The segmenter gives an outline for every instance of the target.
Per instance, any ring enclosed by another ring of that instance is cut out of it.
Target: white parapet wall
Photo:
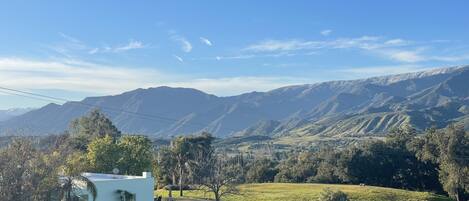
[[[108,174],[86,173],[81,174],[86,177],[92,181],[96,186],[98,195],[95,201],[118,201],[125,200],[121,198],[125,194],[133,196],[133,198],[124,201],[153,201],[154,183],[154,179],[150,172],[145,172],[140,176],[134,176],[118,175]],[[92,197],[88,193],[88,201],[93,201]]]

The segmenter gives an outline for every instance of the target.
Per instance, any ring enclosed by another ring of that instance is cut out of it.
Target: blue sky
[[[178,87],[193,87],[216,95],[225,96],[254,91],[264,91],[287,85],[343,79],[353,79],[381,75],[410,72],[440,67],[469,64],[469,2],[463,1],[242,1],[89,1],[0,1],[0,87],[6,87],[75,100],[88,96],[115,94],[134,89],[166,85]],[[48,102],[4,94],[0,91],[0,109],[16,107],[38,107]]]

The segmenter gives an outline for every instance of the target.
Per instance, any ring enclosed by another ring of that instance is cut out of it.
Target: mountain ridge
[[[453,112],[467,105],[469,93],[464,81],[469,79],[469,66],[458,66],[419,72],[384,76],[353,80],[341,80],[310,84],[287,86],[264,92],[253,92],[232,96],[221,97],[190,88],[182,88],[160,87],[134,90],[111,96],[89,97],[79,101],[68,102],[62,105],[51,104],[0,123],[0,134],[24,134],[22,135],[57,133],[63,132],[67,127],[69,121],[85,114],[94,107],[102,109],[122,132],[144,134],[156,137],[167,137],[204,131],[211,132],[220,137],[235,135],[264,135],[277,136],[301,133],[305,135],[350,136],[383,135],[392,128],[409,122],[422,131],[437,120],[443,121],[441,127],[458,119],[464,119],[466,114]],[[444,118],[432,113],[445,113],[449,118]],[[452,104],[454,108],[441,109],[446,104]]]
[[[34,108],[10,108],[12,109],[0,110],[0,122],[3,121],[5,121],[14,117],[17,116],[21,115],[30,111],[34,110]]]

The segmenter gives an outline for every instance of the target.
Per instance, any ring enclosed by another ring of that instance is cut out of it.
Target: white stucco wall
[[[153,201],[154,181],[153,176],[143,173],[145,174],[141,177],[114,178],[111,179],[95,178],[92,176],[89,177],[96,186],[98,195],[96,201],[120,201],[120,197],[116,190],[124,190],[136,195],[136,201]],[[91,201],[94,199],[89,195],[87,200]]]

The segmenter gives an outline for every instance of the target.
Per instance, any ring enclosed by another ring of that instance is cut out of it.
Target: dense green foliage
[[[74,140],[69,141],[74,148],[82,150],[86,150],[87,146],[93,138],[109,136],[115,141],[121,136],[121,133],[112,123],[105,115],[98,110],[92,110],[88,115],[74,120],[70,124],[68,133],[69,132],[73,139]]]
[[[214,152],[212,145],[213,138],[209,133],[205,133],[195,136],[179,137],[173,140],[170,146],[161,148],[158,152],[154,172],[160,184],[163,183],[172,184],[172,189],[177,181],[179,190],[179,196],[183,196],[183,192],[185,185],[190,184],[198,185],[208,191],[213,193],[215,200],[219,201],[225,195],[237,192],[236,183],[238,183],[237,177],[241,175],[240,170],[231,165],[230,160],[225,156],[220,156]]]
[[[10,201],[22,200],[23,201],[34,201],[51,200],[57,197],[57,191],[60,186],[58,182],[56,165],[60,164],[61,157],[56,153],[48,153],[37,150],[32,144],[31,141],[18,139],[13,141],[10,145],[0,151],[0,196],[1,200]]]
[[[425,190],[438,192],[442,192],[442,188],[438,180],[438,173],[436,164],[419,160],[411,148],[414,137],[416,132],[409,128],[396,130],[387,137],[385,141],[373,141],[360,146],[351,146],[342,150],[333,149],[330,147],[325,147],[318,150],[306,151],[302,151],[298,153],[292,153],[287,159],[279,161],[279,165],[275,166],[275,160],[265,160],[260,164],[256,161],[252,162],[246,176],[249,181],[301,183],[305,182],[324,183],[339,183],[358,184],[363,183],[369,185],[381,186],[417,190]],[[275,179],[265,180],[263,175],[269,175],[276,171],[278,171],[274,178]]]
[[[246,181],[249,183],[262,183],[271,182],[273,181],[275,176],[278,172],[278,168],[275,168],[277,164],[273,161],[268,159],[263,158],[265,159],[260,159],[253,162],[246,173]]]
[[[464,131],[463,127],[457,127],[451,126],[444,131],[431,130],[428,135],[414,141],[415,149],[419,158],[430,163],[434,163],[438,164],[439,170],[439,178],[445,191],[452,197],[459,201],[469,200],[469,133]]]
[[[107,136],[102,138],[97,138],[89,143],[86,153],[85,151],[87,161],[89,165],[89,171],[101,173],[112,173],[115,168],[117,168],[121,174],[138,175],[145,171],[151,170],[152,158],[152,153],[151,142],[146,137],[140,136],[122,136],[116,144],[110,136]]]
[[[76,181],[83,181],[92,195],[98,196],[95,187],[87,178],[80,174],[87,171],[99,173],[111,173],[114,168],[118,168],[121,174],[139,175],[144,171],[152,170],[153,148],[150,140],[143,136],[122,135],[103,114],[94,109],[89,115],[73,121],[70,128],[70,134],[65,134],[58,136],[49,136],[34,142],[28,138],[18,138],[0,150],[0,197],[2,201],[41,201],[45,200],[52,201],[64,200],[69,201],[76,200]]]

